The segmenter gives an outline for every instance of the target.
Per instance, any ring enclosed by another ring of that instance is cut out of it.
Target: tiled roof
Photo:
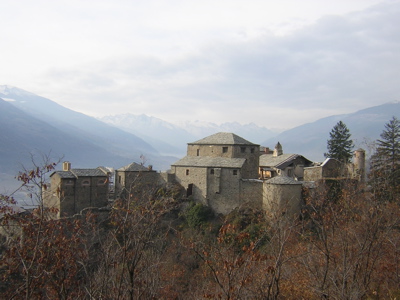
[[[297,185],[302,184],[302,182],[296,181],[293,179],[287,176],[284,176],[280,175],[282,176],[277,176],[270,179],[265,182],[268,184],[285,185]]]
[[[198,167],[205,167],[226,168],[241,168],[243,165],[246,159],[242,158],[235,158],[213,157],[190,156],[189,156],[186,156],[175,163],[171,166],[175,166]]]
[[[300,155],[294,154],[283,154],[278,156],[274,156],[271,154],[263,154],[265,155],[261,155],[259,159],[259,164],[262,168],[263,166],[270,167],[278,167],[284,163],[288,161],[290,161],[297,158]]]
[[[50,175],[58,174],[61,178],[67,179],[69,178],[88,177],[102,177],[107,176],[107,173],[100,168],[95,168],[97,169],[72,169],[69,171],[57,171]]]
[[[107,176],[107,172],[106,174],[102,169],[98,168],[94,169],[71,169],[71,172],[77,177],[97,177],[102,176],[100,177]]]
[[[51,176],[55,174],[55,173],[61,177],[62,178],[66,178],[64,179],[71,178],[76,178],[74,174],[70,171],[57,171],[53,173],[52,172]]]
[[[126,166],[120,168],[116,171],[149,171],[149,169],[145,167],[144,166],[134,162]]]
[[[192,145],[196,145],[200,144],[205,145],[257,145],[253,143],[252,143],[241,137],[233,133],[221,132],[220,132],[204,138],[195,142],[189,143],[187,144]]]
[[[267,167],[284,168],[294,160],[298,158],[298,157],[302,157],[307,161],[312,162],[298,154],[283,154],[278,156],[274,156],[271,154],[265,154],[260,156],[259,161],[259,166],[262,167]]]

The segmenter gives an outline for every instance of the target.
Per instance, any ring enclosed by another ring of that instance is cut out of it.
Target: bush
[[[185,214],[186,221],[189,227],[194,228],[201,227],[208,221],[213,217],[213,213],[211,209],[207,206],[206,206],[201,203],[199,203],[191,202],[191,203],[187,210]]]

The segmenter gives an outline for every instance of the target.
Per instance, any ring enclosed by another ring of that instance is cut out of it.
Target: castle
[[[365,152],[361,149],[355,151],[353,164],[345,165],[333,159],[327,159],[321,164],[316,164],[299,154],[284,154],[282,145],[278,142],[273,151],[259,145],[252,143],[233,133],[220,132],[188,144],[186,156],[172,164],[169,172],[162,173],[154,171],[151,166],[147,167],[134,163],[119,169],[115,173],[115,198],[131,196],[133,189],[136,195],[154,187],[169,183],[178,183],[185,189],[187,197],[210,207],[216,214],[227,214],[234,209],[244,205],[262,208],[267,211],[282,209],[295,213],[299,211],[302,204],[302,188],[304,183],[310,181],[314,182],[326,178],[333,178],[344,177],[363,180],[365,173]],[[107,205],[109,200],[110,178],[112,174],[104,168],[90,169],[72,169],[70,163],[63,163],[63,171],[56,171],[50,176],[51,180],[50,194],[44,200],[46,206],[58,208],[58,217],[79,213],[85,207],[101,207]]]

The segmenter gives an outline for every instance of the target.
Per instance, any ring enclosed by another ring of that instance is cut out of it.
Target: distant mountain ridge
[[[232,132],[252,142],[259,143],[268,138],[277,134],[271,130],[264,127],[260,127],[253,123],[243,125],[237,122],[231,122],[218,125],[214,123],[197,121],[187,122],[177,125],[168,122],[151,116],[144,115],[124,114],[108,116],[99,118],[99,120],[136,135],[147,141],[162,154],[168,155],[183,156],[186,152],[186,144],[203,138],[218,132]]]
[[[0,153],[6,155],[0,158],[0,172],[6,172],[7,168],[12,167],[15,172],[16,166],[26,162],[30,152],[37,150],[45,154],[51,151],[53,155],[70,160],[75,167],[95,167],[102,165],[113,167],[120,167],[133,161],[139,161],[141,154],[145,156],[148,163],[153,164],[155,168],[163,169],[168,168],[170,164],[175,158],[162,157],[157,150],[140,138],[115,127],[106,124],[96,119],[68,109],[48,99],[14,87],[6,86],[0,86],[0,94],[2,121],[0,135],[1,140]],[[12,114],[13,118],[6,118]]]
[[[153,164],[155,169],[166,170],[175,161],[186,154],[186,144],[218,132],[232,132],[252,142],[272,148],[278,141],[282,144],[284,152],[301,154],[311,160],[318,161],[322,160],[330,130],[340,119],[348,126],[357,147],[368,148],[370,144],[378,138],[386,123],[394,116],[400,116],[400,102],[390,103],[368,108],[349,114],[328,117],[278,133],[252,123],[243,125],[237,122],[220,124],[198,121],[187,122],[177,125],[157,118],[144,115],[124,114],[96,119],[68,109],[48,99],[14,87],[0,86],[0,103],[0,136],[2,143],[0,147],[0,172],[10,166],[12,160],[14,168],[22,152],[28,153],[31,149],[39,149],[45,152],[50,151],[63,155],[77,167],[95,167],[101,164],[113,167],[118,167],[134,161],[139,162],[141,154],[145,156],[147,164]]]
[[[394,102],[372,107],[370,107],[353,113],[333,116],[320,119],[314,122],[302,125],[283,132],[272,138],[265,140],[262,144],[273,148],[278,141],[282,144],[285,153],[296,153],[301,154],[314,161],[322,161],[324,158],[323,154],[327,151],[327,141],[329,138],[329,133],[338,121],[343,121],[349,129],[351,134],[351,139],[354,141],[355,149],[362,148],[366,151],[368,156],[373,149],[373,143],[377,140],[384,129],[384,125],[394,116],[399,118],[400,114],[400,102]]]

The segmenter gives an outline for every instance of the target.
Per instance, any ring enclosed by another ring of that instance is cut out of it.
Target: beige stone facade
[[[232,133],[218,133],[213,135],[192,143],[188,143],[187,156],[178,161],[171,166],[171,171],[175,176],[176,181],[182,185],[187,191],[187,196],[192,198],[212,208],[214,212],[219,213],[226,214],[246,202],[260,202],[260,198],[256,199],[252,198],[258,193],[245,192],[249,190],[244,188],[245,185],[244,180],[253,179],[258,179],[259,145],[250,142]]]
[[[134,197],[142,197],[146,193],[153,191],[156,187],[160,185],[160,181],[162,181],[160,174],[153,170],[151,166],[147,167],[136,163],[132,163],[115,171],[115,199],[121,198]]]
[[[267,180],[276,176],[283,175],[294,179],[300,181],[304,180],[304,168],[311,166],[314,163],[303,156],[298,154],[288,154],[284,153],[282,145],[278,142],[273,152],[262,153],[260,157],[259,164],[259,175],[261,179],[265,179]]]
[[[310,182],[328,178],[352,177],[361,180],[365,175],[365,153],[362,149],[356,150],[354,158],[354,164],[344,165],[333,159],[327,159],[322,163],[316,165],[301,155],[295,154],[285,154],[280,143],[276,145],[274,151],[265,148],[260,153],[260,146],[250,142],[232,133],[221,132],[188,144],[186,156],[171,165],[171,170],[167,173],[160,173],[136,163],[130,164],[115,171],[115,199],[133,199],[137,197],[142,197],[167,183],[179,183],[186,191],[186,197],[202,203],[210,207],[216,214],[227,214],[233,210],[244,205],[262,208],[268,212],[276,212],[282,210],[292,213],[299,212],[302,204],[302,185],[305,181]],[[54,172],[51,176],[51,186],[50,193],[45,198],[45,205],[59,210],[58,217],[72,215],[78,213],[83,209],[89,207],[102,207],[108,204],[109,196],[109,172],[103,168],[91,169],[71,169],[71,165],[67,161],[63,166],[63,171]]]
[[[56,217],[58,218],[66,216],[71,216],[78,213],[84,209],[90,207],[98,207],[96,208],[107,206],[109,195],[109,178],[110,174],[108,170],[100,167],[95,169],[71,169],[69,163],[63,165],[64,167],[63,171],[57,171],[50,175],[50,189],[44,196],[44,203],[45,207],[56,210]]]
[[[264,182],[263,188],[264,192],[263,201],[263,209],[268,213],[272,214],[276,213],[294,215],[299,213],[302,205],[302,182],[296,181],[286,176],[282,175],[268,180]]]

